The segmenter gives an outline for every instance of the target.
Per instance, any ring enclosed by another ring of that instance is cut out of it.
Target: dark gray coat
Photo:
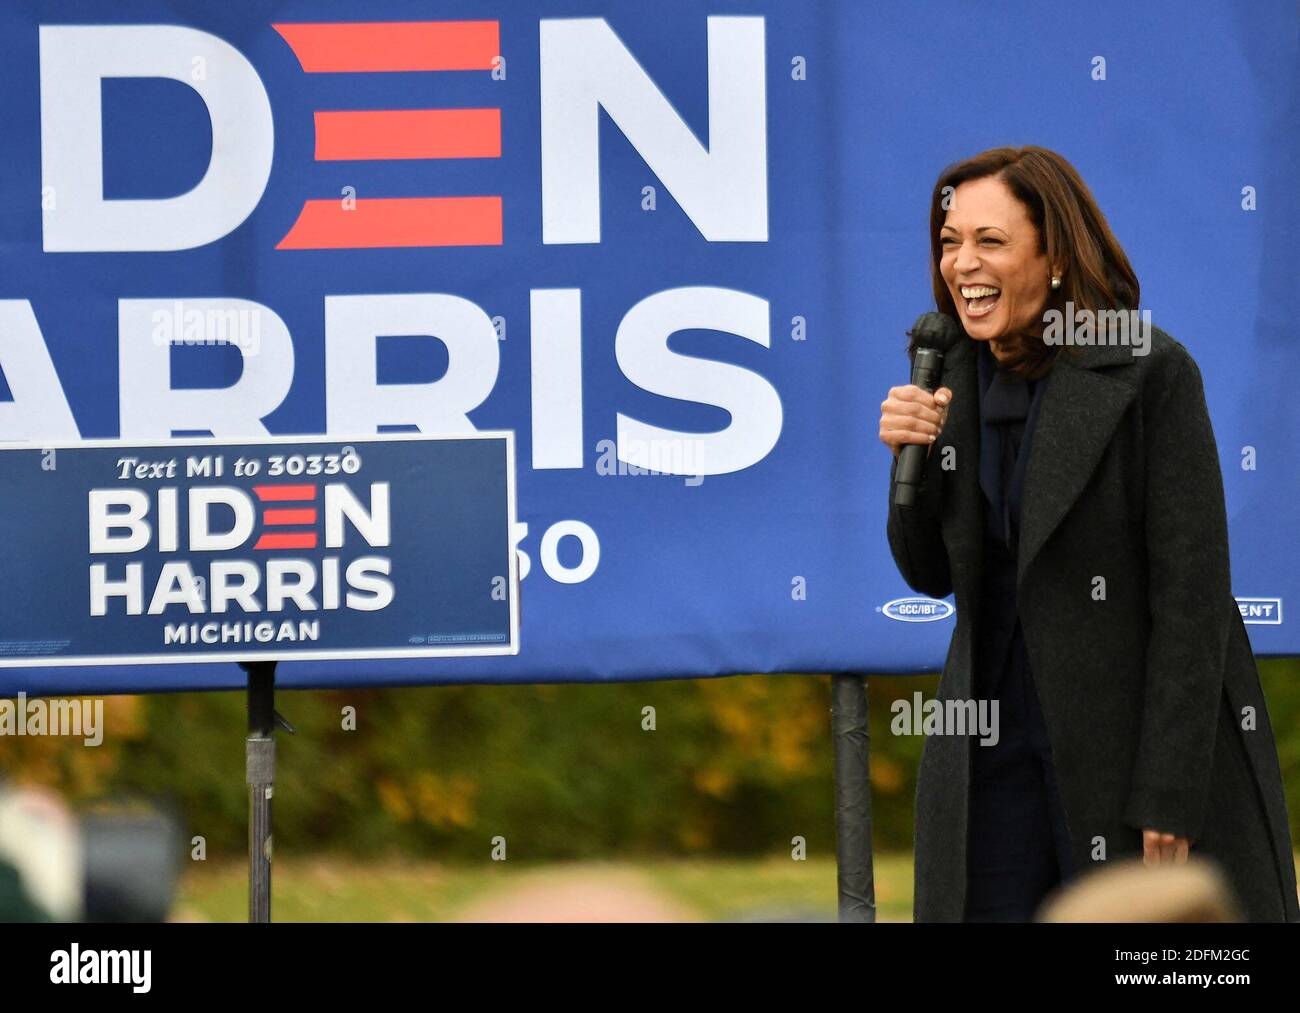
[[[1124,345],[1064,348],[1044,393],[1024,482],[1017,584],[1022,629],[1051,744],[1077,869],[1142,853],[1141,829],[1147,827],[1192,838],[1191,853],[1214,857],[1224,869],[1250,920],[1300,920],[1288,819],[1274,740],[1248,636],[1231,592],[1226,516],[1221,471],[1198,368],[1184,346],[1154,327],[1148,355],[1136,356]],[[975,344],[965,337],[946,358],[942,382],[955,393],[946,424],[928,459],[922,491],[914,508],[893,507],[892,470],[888,535],[895,562],[909,587],[938,599],[955,593],[957,621],[937,693],[941,700],[971,700],[982,552],[983,497],[978,483],[979,423]],[[919,921],[960,921],[964,906],[970,753],[972,735],[928,737],[919,770],[916,804],[915,918]],[[1097,576],[1105,578],[1105,600],[1093,597]]]

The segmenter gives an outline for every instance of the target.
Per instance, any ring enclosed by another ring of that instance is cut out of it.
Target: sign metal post
[[[837,876],[839,921],[843,923],[874,923],[876,912],[872,843],[872,816],[870,774],[870,740],[865,676],[854,673],[833,674],[831,711],[834,757]]]

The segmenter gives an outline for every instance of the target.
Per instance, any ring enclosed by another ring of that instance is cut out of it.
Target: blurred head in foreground
[[[638,923],[699,921],[699,914],[673,900],[643,876],[632,873],[578,869],[540,872],[463,908],[454,920],[463,922]]]
[[[1226,879],[1216,864],[1204,859],[1190,858],[1186,863],[1146,867],[1140,859],[1127,860],[1084,876],[1069,887],[1048,897],[1036,916],[1038,922],[1102,922],[1135,923],[1159,922],[1204,923],[1238,922],[1242,920],[1239,907]]]

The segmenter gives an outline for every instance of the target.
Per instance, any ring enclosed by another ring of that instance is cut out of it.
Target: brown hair
[[[1039,146],[993,148],[950,166],[941,173],[932,193],[930,219],[932,284],[937,310],[961,320],[940,270],[942,247],[940,233],[953,190],[964,181],[992,177],[1002,180],[1025,207],[1039,234],[1039,251],[1064,272],[1060,289],[1049,289],[1044,312],[1053,308],[1064,314],[1066,302],[1072,302],[1075,310],[1137,309],[1141,289],[1130,262],[1078,171],[1063,156]],[[1043,342],[1044,322],[1038,321],[1022,332],[1011,334],[1001,341],[1013,354],[1001,365],[1031,379],[1044,375],[1050,368],[1060,347]]]

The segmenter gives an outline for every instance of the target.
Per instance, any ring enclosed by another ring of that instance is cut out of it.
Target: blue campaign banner
[[[0,486],[7,492],[0,513],[0,575],[34,574],[37,579],[0,582],[0,667],[39,666],[508,655],[518,653],[517,558],[511,547],[514,486],[512,433],[466,437],[385,436],[348,442],[283,438],[268,442],[174,441],[155,446],[114,441],[37,449],[0,446]]]
[[[918,600],[897,574],[884,540],[889,458],[876,433],[887,388],[907,380],[904,331],[934,303],[929,276],[928,198],[943,167],[995,145],[1040,144],[1078,167],[1135,267],[1152,321],[1190,349],[1204,376],[1227,491],[1234,583],[1258,654],[1300,653],[1289,609],[1300,591],[1294,532],[1300,526],[1299,411],[1284,385],[1300,364],[1294,234],[1300,220],[1297,19],[1293,0],[1129,3],[795,0],[445,0],[292,0],[220,3],[9,0],[0,10],[0,119],[7,197],[0,204],[0,441],[219,439],[515,431],[519,455],[517,546],[526,624],[518,657],[305,659],[280,664],[282,685],[646,679],[748,672],[919,671],[939,668],[952,630],[951,604]],[[138,691],[242,686],[233,663],[4,669],[4,691]],[[0,575],[11,590],[52,578],[39,567]]]

